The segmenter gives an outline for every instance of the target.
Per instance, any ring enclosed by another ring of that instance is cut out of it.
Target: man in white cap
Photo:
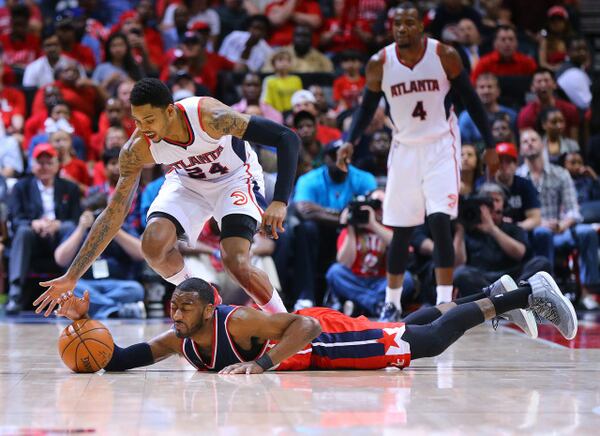
[[[341,132],[336,128],[323,125],[318,122],[318,110],[316,104],[316,98],[312,92],[303,89],[295,92],[292,96],[291,100],[292,106],[292,112],[294,115],[302,111],[307,111],[314,115],[317,119],[317,130],[316,139],[323,144],[326,144],[342,138]]]

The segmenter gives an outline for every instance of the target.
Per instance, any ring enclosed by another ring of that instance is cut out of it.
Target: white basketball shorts
[[[435,213],[444,213],[456,218],[458,211],[458,199],[460,184],[461,144],[458,129],[451,129],[451,134],[445,136],[436,142],[427,144],[404,145],[393,139],[388,159],[388,175],[385,198],[383,206],[383,225],[395,227],[410,227],[419,225],[424,223],[425,216]]]
[[[169,173],[156,198],[148,211],[147,217],[156,212],[162,212],[175,218],[182,226],[191,244],[195,243],[205,223],[210,217],[214,217],[220,228],[222,217],[231,214],[243,214],[253,217],[260,225],[263,212],[266,207],[264,181],[261,167],[255,160],[251,160],[224,178],[220,178],[212,181],[200,180],[177,174],[175,171]]]

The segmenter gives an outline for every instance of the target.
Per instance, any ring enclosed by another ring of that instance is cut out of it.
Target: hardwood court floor
[[[282,435],[301,434],[454,434],[600,434],[600,348],[570,349],[544,340],[531,340],[513,329],[501,326],[495,333],[489,324],[474,329],[438,358],[414,361],[408,370],[281,373],[245,376],[225,376],[196,372],[182,359],[172,358],[151,367],[118,374],[73,375],[60,361],[56,349],[56,339],[64,324],[23,324],[0,320],[0,434],[104,434],[127,435],[240,434]],[[168,327],[162,323],[124,323],[116,321],[107,323],[119,345],[124,346],[149,338]],[[600,341],[597,325],[592,323],[589,329],[597,348]]]

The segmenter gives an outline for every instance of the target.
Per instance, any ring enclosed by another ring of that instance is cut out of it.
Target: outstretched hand
[[[59,298],[59,306],[55,313],[58,317],[62,316],[74,321],[84,318],[88,312],[90,303],[90,299],[89,290],[84,292],[82,299],[75,296],[72,291],[64,292]]]
[[[251,362],[246,362],[233,364],[226,367],[221,370],[218,374],[259,374],[264,372],[264,369],[260,366],[254,361],[249,361]]]
[[[287,206],[285,203],[278,201],[273,201],[265,211],[262,217],[262,222],[260,231],[264,235],[273,239],[278,239],[278,232],[285,232],[283,225],[287,212]]]
[[[47,309],[44,314],[45,317],[48,317],[59,303],[59,298],[65,293],[73,290],[77,281],[65,275],[60,277],[49,281],[38,283],[44,287],[48,287],[48,289],[35,300],[33,304],[38,307],[36,308],[35,312],[39,314],[47,307]]]

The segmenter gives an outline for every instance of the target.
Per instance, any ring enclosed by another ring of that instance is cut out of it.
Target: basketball
[[[58,340],[58,348],[59,354],[65,365],[73,371],[77,373],[87,373],[96,372],[105,367],[112,357],[114,346],[112,335],[106,327],[98,321],[87,319],[82,319],[74,322],[65,328],[62,332]]]

